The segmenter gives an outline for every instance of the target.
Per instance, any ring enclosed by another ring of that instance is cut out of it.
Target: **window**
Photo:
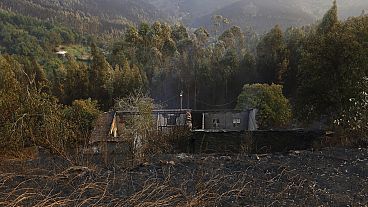
[[[233,121],[233,127],[235,127],[233,128],[240,127],[241,121],[241,119],[239,118],[234,118]]]
[[[177,123],[176,118],[178,118],[174,115],[176,114],[170,114],[168,115],[167,124],[169,126],[175,126]]]
[[[213,119],[213,128],[216,128],[214,129],[219,128],[220,120],[216,118],[217,119]]]

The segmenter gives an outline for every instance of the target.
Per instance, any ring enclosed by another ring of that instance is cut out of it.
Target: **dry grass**
[[[100,165],[74,166],[55,157],[50,157],[30,162],[10,161],[0,164],[0,206],[127,206],[149,207],[164,206],[202,207],[223,206],[335,206],[348,205],[363,206],[368,204],[368,183],[364,167],[368,160],[364,159],[368,151],[357,151],[345,158],[341,158],[342,154],[332,152],[322,154],[309,152],[293,154],[286,157],[281,155],[277,156],[269,155],[259,156],[247,155],[225,156],[203,156],[187,155],[180,158],[176,155],[165,155],[151,159],[148,163],[139,165],[129,169],[113,166],[108,169]],[[343,174],[348,169],[360,167],[360,171]],[[347,162],[346,167],[340,167]],[[351,187],[349,183],[355,186]]]
[[[51,206],[132,206],[143,207],[166,206],[215,206],[228,199],[241,197],[243,192],[246,187],[244,180],[235,184],[232,189],[222,193],[221,187],[222,182],[230,178],[216,176],[203,183],[197,183],[195,194],[188,194],[185,185],[177,186],[172,186],[172,181],[167,178],[164,180],[159,180],[152,178],[146,180],[142,186],[134,193],[120,197],[116,195],[116,184],[122,182],[122,180],[117,180],[115,173],[108,173],[103,176],[92,179],[86,179],[87,174],[93,176],[97,176],[94,172],[87,168],[81,168],[79,169],[69,169],[59,174],[50,176],[9,174],[1,174],[0,185],[1,192],[0,206],[34,206],[38,207]],[[16,181],[16,186],[10,185]],[[135,188],[133,182],[130,187]],[[125,178],[130,178],[126,174]],[[129,180],[123,181],[129,183]]]

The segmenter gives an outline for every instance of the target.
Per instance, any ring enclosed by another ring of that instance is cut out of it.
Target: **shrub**
[[[273,84],[272,85],[264,84],[258,84],[248,85],[248,84],[243,87],[242,93],[238,97],[237,109],[249,109],[254,108],[259,110],[257,117],[257,121],[261,129],[272,128],[277,128],[286,127],[290,123],[292,116],[291,107],[288,101],[282,93],[282,86]]]
[[[6,57],[0,56],[0,150],[9,154],[16,154],[25,147],[34,146],[41,146],[51,150],[54,153],[65,155],[67,147],[76,146],[75,144],[85,140],[93,125],[94,120],[98,114],[96,107],[96,103],[89,101],[75,101],[72,106],[68,108],[58,103],[57,99],[44,91],[41,81],[37,82],[35,74],[27,72],[24,67],[11,57],[7,56]]]
[[[88,141],[94,127],[95,122],[101,112],[98,109],[97,102],[89,100],[75,100],[72,104],[72,106],[68,107],[64,110],[64,114],[66,119],[68,123],[74,126],[74,136],[69,138],[69,142],[68,144],[72,146],[76,144],[86,144]]]
[[[334,119],[334,124],[343,129],[345,136],[355,144],[359,144],[368,145],[368,78],[363,78],[362,85],[363,85],[362,89],[363,89],[359,96],[356,98],[350,98],[349,100],[350,106],[345,110],[341,114],[335,121]]]

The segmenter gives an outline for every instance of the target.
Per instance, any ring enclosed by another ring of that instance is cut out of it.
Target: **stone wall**
[[[288,130],[282,131],[264,131],[242,132],[193,132],[190,139],[188,141],[188,148],[181,150],[190,153],[261,153],[284,152],[291,150],[298,150],[311,149],[315,143],[320,141],[324,133],[321,131]]]

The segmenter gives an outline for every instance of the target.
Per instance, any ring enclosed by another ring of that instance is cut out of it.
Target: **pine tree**
[[[324,34],[332,31],[338,24],[339,23],[337,11],[337,5],[336,0],[334,0],[333,3],[333,5],[324,16],[321,23],[319,24],[318,28],[318,32]]]
[[[104,109],[108,109],[111,104],[112,100],[112,92],[111,88],[112,80],[112,71],[111,67],[102,53],[96,46],[93,42],[91,46],[92,63],[90,66],[89,71],[90,95],[93,99],[98,100],[101,105],[102,105]]]
[[[141,74],[141,72],[138,66],[134,64],[132,65],[131,66],[127,60],[125,60],[123,71],[123,78],[125,89],[125,94],[127,95],[131,94],[135,92],[135,90],[142,89],[144,88],[144,79]]]
[[[76,62],[77,61],[73,58],[75,57],[70,57],[69,56],[68,61],[65,65],[66,71],[65,87],[66,103],[71,105],[74,100],[89,98],[88,97],[88,89],[89,83],[88,76],[88,72],[87,68],[85,64]]]
[[[66,73],[64,66],[60,66],[59,68],[54,68],[52,71],[52,94],[58,98],[61,103],[66,103],[65,81],[67,80]]]
[[[113,86],[114,84],[114,90],[113,94],[114,98],[121,98],[125,96],[126,92],[126,86],[124,80],[124,74],[122,68],[118,65],[116,65],[114,71],[114,81]],[[124,62],[127,61],[125,58]]]

